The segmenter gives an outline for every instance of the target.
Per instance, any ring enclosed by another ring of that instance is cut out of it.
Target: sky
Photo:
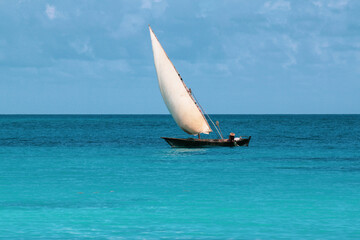
[[[101,1],[65,0],[58,1],[0,0],[0,114],[168,114],[158,87],[148,27],[149,23],[168,55],[207,113],[220,114],[360,114],[360,0],[305,0],[301,1],[279,0],[223,0],[184,0],[180,1],[152,0],[105,0]]]

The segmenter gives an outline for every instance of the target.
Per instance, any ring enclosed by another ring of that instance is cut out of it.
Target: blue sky
[[[71,0],[53,1],[0,0],[0,114],[33,113],[100,113],[124,114],[129,113],[168,113],[158,88],[147,24],[151,24],[154,31],[186,83],[193,91],[197,98],[208,113],[360,113],[360,0],[325,0],[291,1],[284,0],[264,1],[257,0],[217,1],[208,0],[192,1],[138,0],[120,1],[116,0],[92,1]]]

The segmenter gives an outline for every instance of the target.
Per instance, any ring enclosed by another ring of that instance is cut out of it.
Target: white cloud
[[[287,35],[284,35],[283,38],[285,46],[293,52],[297,52],[298,44],[292,39]]]
[[[282,0],[277,0],[279,1],[271,2],[269,1],[264,4],[263,6],[263,10],[266,11],[287,11],[291,10],[291,6],[290,2]]]
[[[112,31],[111,35],[116,38],[129,37],[127,36],[133,35],[139,32],[145,25],[145,20],[141,14],[126,14],[128,15],[124,15],[122,20],[118,28]]]
[[[47,16],[50,20],[51,20],[55,19],[57,16],[56,8],[53,6],[48,4],[47,3],[45,12]]]
[[[290,16],[291,12],[291,3],[287,1],[281,0],[277,0],[279,1],[268,1],[264,3],[259,12],[261,14],[265,16],[267,20],[268,24],[272,25],[276,24],[278,25],[282,25],[287,24],[289,16]]]
[[[196,12],[196,18],[207,18],[207,17],[212,15],[212,12],[214,12],[214,8],[210,3],[209,5],[206,1],[205,3],[207,4],[201,4],[200,2],[199,6],[199,10],[197,11]]]
[[[94,57],[93,50],[88,40],[84,41],[77,40],[72,42],[71,41],[70,45],[77,53],[83,55],[91,57]]]
[[[312,4],[320,8],[324,5],[323,4],[321,1],[315,1],[311,2],[314,3]]]
[[[286,62],[282,64],[282,67],[286,68],[293,65],[297,64],[297,61],[294,55],[290,54],[287,54],[288,60],[287,62],[286,60]]]
[[[146,9],[152,9],[152,6],[153,2],[157,3],[162,1],[160,0],[142,0],[141,8]]]
[[[298,43],[293,40],[292,38],[287,35],[284,35],[281,40],[279,44],[283,44],[283,45],[285,49],[285,53],[287,57],[287,61],[281,65],[284,66],[282,67],[286,68],[290,66],[298,64],[297,63],[296,54],[298,51]]]
[[[154,18],[163,17],[166,9],[168,5],[166,1],[158,0],[142,0],[142,4],[141,4],[140,8],[136,5],[137,8],[136,11],[125,13],[121,15],[121,22],[114,27],[109,27],[110,35],[115,38],[127,38],[137,34],[142,31],[147,24],[151,24],[151,19]],[[147,14],[143,14],[151,11],[151,17]]]
[[[152,7],[152,0],[142,0],[142,3],[141,8],[146,9],[151,9]]]
[[[315,41],[313,46],[315,54],[318,56],[323,57],[327,52],[327,50],[330,46],[329,42],[325,40],[316,39],[316,41]]]
[[[330,1],[328,4],[328,7],[331,8],[337,9],[341,9],[345,8],[348,4],[348,0],[332,0],[334,1]]]
[[[317,0],[312,2],[313,4],[314,5],[320,8],[327,7],[331,9],[342,9],[346,7],[348,5],[349,1],[350,0],[325,0],[327,1],[321,0]]]

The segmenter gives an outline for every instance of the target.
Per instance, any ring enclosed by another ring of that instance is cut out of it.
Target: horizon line
[[[0,113],[0,116],[30,115],[60,115],[95,115],[146,115],[172,115],[169,113]],[[360,113],[210,113],[207,115],[360,115]]]

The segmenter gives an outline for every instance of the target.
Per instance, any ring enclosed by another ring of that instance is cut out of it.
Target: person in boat
[[[230,133],[228,141],[229,140],[230,142],[234,142],[235,140],[235,133]]]
[[[230,133],[228,141],[232,142],[241,140],[242,139],[240,135],[240,137],[236,137],[235,139],[235,133]]]

